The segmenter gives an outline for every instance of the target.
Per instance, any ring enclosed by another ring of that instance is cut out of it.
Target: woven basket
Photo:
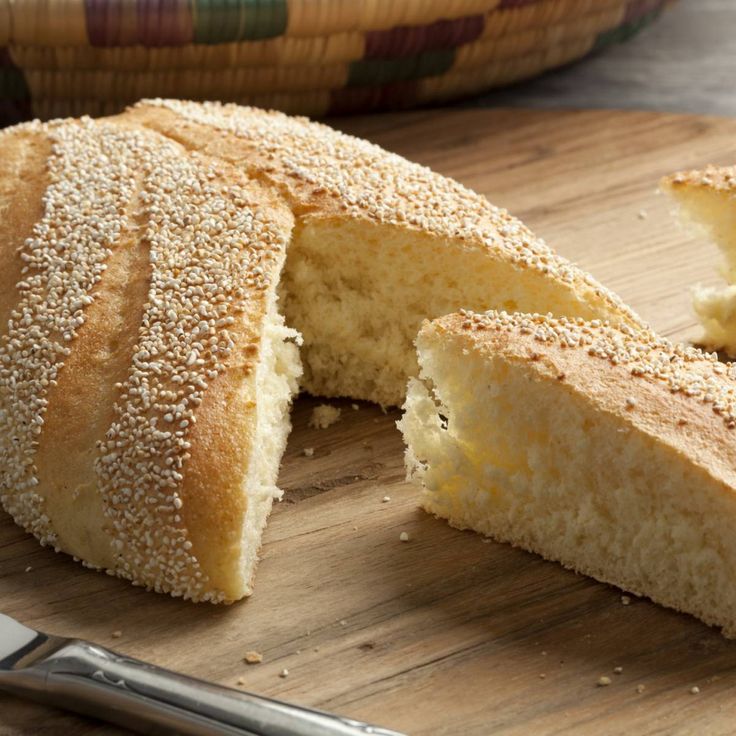
[[[0,118],[5,123],[26,118],[111,113],[143,97],[170,97],[226,100],[318,116],[365,110],[399,108],[453,99],[527,78],[572,61],[606,45],[627,38],[659,14],[666,0],[0,0]]]

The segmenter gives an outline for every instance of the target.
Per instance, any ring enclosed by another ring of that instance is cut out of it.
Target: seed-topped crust
[[[363,219],[463,242],[464,247],[486,249],[490,256],[510,262],[519,268],[531,268],[551,280],[566,283],[613,320],[641,326],[641,319],[615,295],[588,274],[555,253],[548,245],[508,212],[490,204],[487,199],[454,181],[370,143],[301,117],[230,104],[202,103],[158,99],[141,101],[122,116],[146,125],[191,147],[243,167],[249,175],[277,186],[297,217]]]
[[[269,292],[273,295],[293,223],[291,213],[275,195],[223,162],[206,159],[147,129],[83,119],[17,127],[1,135],[11,159],[19,149],[40,147],[44,154],[29,175],[39,185],[29,192],[0,191],[4,210],[23,205],[18,196],[42,201],[43,213],[23,244],[0,245],[0,285],[5,293],[15,293],[15,302],[0,335],[0,490],[4,507],[42,541],[141,585],[197,600],[231,600],[244,595],[239,556],[246,503],[242,486],[255,425],[255,371]],[[120,306],[141,319],[120,324]]]
[[[422,335],[436,333],[465,341],[468,347],[489,356],[500,355],[505,359],[525,363],[540,376],[553,377],[569,389],[589,398],[598,408],[621,417],[628,423],[668,444],[688,459],[733,488],[736,482],[736,365],[719,361],[716,356],[691,347],[676,345],[650,331],[633,330],[625,326],[619,328],[599,321],[556,319],[549,316],[513,314],[492,311],[484,314],[464,312],[424,324]]]
[[[719,166],[709,165],[702,169],[679,172],[668,176],[662,179],[661,186],[665,189],[675,190],[682,189],[699,189],[731,193],[736,192],[736,166]]]

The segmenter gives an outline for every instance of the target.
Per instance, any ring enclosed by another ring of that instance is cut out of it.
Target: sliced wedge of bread
[[[462,529],[469,528],[536,553],[578,571],[719,626],[727,636],[736,636],[736,370],[697,349],[673,345],[651,333],[581,321],[490,312],[457,314],[424,325],[417,342],[422,378],[411,380],[401,427],[407,446],[406,456],[408,476],[423,488],[423,508]]]

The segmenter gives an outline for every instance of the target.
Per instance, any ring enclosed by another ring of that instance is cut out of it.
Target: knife
[[[403,736],[396,732],[320,711],[294,705],[195,679],[125,656],[86,641],[52,636],[27,627],[0,613],[0,689],[17,695],[107,721],[144,734],[182,734],[201,736]]]

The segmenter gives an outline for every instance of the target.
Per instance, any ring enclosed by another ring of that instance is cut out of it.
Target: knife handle
[[[82,640],[67,640],[60,647],[34,663],[11,672],[2,684],[3,688],[20,695],[114,723],[144,734],[183,734],[196,736],[402,736],[395,732],[327,713],[290,704],[198,680],[124,656]]]

